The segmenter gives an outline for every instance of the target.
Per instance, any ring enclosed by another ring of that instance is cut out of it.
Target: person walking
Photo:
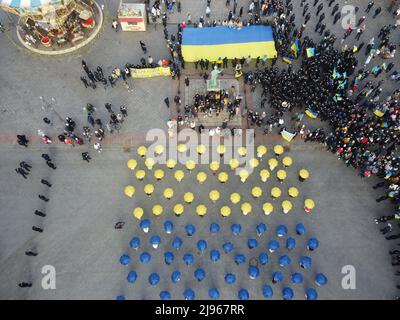
[[[22,288],[32,287],[32,283],[22,282],[17,285]]]
[[[147,48],[145,44],[145,43],[140,40],[140,45],[143,52],[145,55],[147,52]]]
[[[89,163],[91,158],[88,152],[83,152],[82,154],[82,158],[83,160],[88,162]]]
[[[46,161],[51,161],[51,159],[49,155],[44,153],[40,156]]]
[[[22,146],[28,147],[28,145],[29,139],[28,141],[25,135],[17,135],[17,143]]]
[[[33,226],[32,225],[32,230],[37,232],[42,233],[43,231],[43,229],[39,227]]]
[[[169,99],[167,96],[164,100],[165,103],[168,109],[170,106]]]
[[[374,16],[373,14],[373,19],[374,19],[379,15],[382,10],[381,6],[380,8],[379,6],[375,11]]]
[[[369,13],[371,9],[374,5],[374,1],[370,1],[368,4],[366,9],[365,12]]]
[[[44,179],[41,179],[41,183],[49,187],[53,186],[52,185],[51,183]]]
[[[25,255],[30,256],[32,256],[33,257],[38,255],[38,253],[31,251],[25,251]]]
[[[46,161],[46,164],[51,168],[54,170],[56,170],[56,166],[50,161]]]
[[[41,195],[38,195],[39,199],[43,200],[43,201],[47,202],[50,200],[48,198],[43,195],[39,194]]]
[[[38,216],[43,217],[43,218],[46,217],[46,214],[38,210],[35,210],[34,214]]]
[[[20,167],[24,169],[29,172],[31,171],[29,170],[33,167],[32,166],[28,164],[24,161],[23,161],[21,162],[20,163]]]
[[[16,172],[21,175],[26,179],[27,179],[27,177],[28,173],[21,168],[18,168],[14,170],[16,171]]]

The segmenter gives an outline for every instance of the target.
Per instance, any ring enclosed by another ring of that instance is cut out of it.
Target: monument
[[[215,66],[211,73],[211,80],[208,80],[207,83],[207,91],[220,91],[221,89],[220,84],[220,80],[218,80],[218,75],[223,72],[223,69],[219,71],[217,66]]]

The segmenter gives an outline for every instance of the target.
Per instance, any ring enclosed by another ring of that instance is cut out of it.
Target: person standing
[[[24,161],[23,161],[21,162],[20,163],[20,167],[28,171],[29,172],[31,171],[29,170],[33,167],[32,166],[28,164]]]
[[[83,160],[88,162],[89,163],[91,158],[88,152],[83,152],[82,154],[82,158]]]
[[[374,5],[374,1],[370,1],[368,4],[366,9],[365,12],[369,13],[371,9]]]
[[[48,198],[43,195],[39,194],[41,195],[38,195],[39,199],[43,200],[43,201],[47,202],[50,200]]]
[[[25,135],[17,135],[17,141],[19,145],[23,146],[28,147],[28,145],[29,139],[28,141]]]
[[[32,226],[32,230],[37,232],[42,233],[43,231],[43,229],[35,226]]]
[[[22,288],[32,287],[32,283],[22,282],[17,285]]]
[[[35,210],[34,214],[38,216],[43,217],[43,218],[46,217],[46,214],[38,210]]]
[[[50,161],[46,161],[46,164],[51,168],[54,170],[56,170],[56,166]]]
[[[140,45],[143,52],[145,55],[147,53],[147,49],[145,43],[140,40]]]
[[[168,109],[170,106],[169,99],[167,96],[164,100],[165,103]]]
[[[40,156],[46,161],[51,161],[51,159],[49,155],[44,153]]]
[[[379,15],[382,10],[381,6],[380,8],[379,6],[375,11],[374,16],[373,14],[373,19],[374,19]]]
[[[52,184],[46,180],[45,179],[41,179],[41,183],[49,187],[52,187]]]

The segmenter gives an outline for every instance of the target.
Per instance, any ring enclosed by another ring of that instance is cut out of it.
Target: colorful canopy
[[[246,147],[239,147],[237,151],[240,156],[242,156],[242,157],[246,155],[247,151]]]
[[[143,170],[140,170],[136,171],[135,175],[138,180],[143,180],[146,175],[146,172]]]
[[[266,182],[270,176],[270,172],[266,169],[262,169],[259,174],[262,182]]]
[[[241,169],[239,173],[239,175],[241,179],[242,182],[245,182],[249,176],[249,172],[245,169]]]
[[[236,170],[234,169],[238,168],[239,164],[239,162],[236,158],[232,158],[229,162],[229,167],[230,165],[231,170]]]
[[[194,200],[194,196],[193,193],[189,192],[186,192],[184,195],[184,200],[186,203],[190,203]]]
[[[299,174],[300,178],[304,179],[308,179],[310,175],[308,171],[309,170],[303,169],[302,168],[299,172]]]
[[[210,168],[212,171],[216,171],[218,170],[220,166],[219,162],[214,161],[210,163]]]
[[[156,155],[160,155],[164,152],[164,148],[163,145],[156,145],[154,149],[154,151]]]
[[[286,179],[287,175],[286,171],[282,169],[281,169],[277,171],[277,176],[278,180],[282,181]]]
[[[257,147],[257,157],[261,158],[261,157],[267,153],[267,147],[263,145],[261,145]]]
[[[176,204],[175,205],[173,209],[174,213],[179,216],[180,215],[184,212],[184,206],[182,204],[178,203]]]
[[[293,207],[292,203],[288,200],[284,200],[282,203],[282,208],[284,213],[287,214],[292,208]]]
[[[198,154],[202,154],[205,153],[206,149],[206,146],[202,144],[198,144],[200,145],[197,145],[196,149]]]
[[[278,160],[274,158],[270,158],[268,161],[268,164],[271,171],[273,171],[278,165]]]
[[[140,220],[143,216],[144,212],[142,208],[138,207],[134,209],[132,213],[135,218]]]
[[[157,180],[161,180],[164,176],[164,171],[160,169],[157,169],[156,171],[155,169],[154,176]]]
[[[249,293],[245,288],[244,290],[243,288],[239,290],[238,293],[238,298],[241,300],[248,300],[250,297]]]
[[[295,187],[291,187],[288,189],[288,193],[290,197],[295,198],[299,195],[299,192],[297,188]]]
[[[247,214],[251,213],[252,209],[252,205],[250,203],[246,202],[244,202],[244,204],[243,202],[241,206],[241,210],[243,214],[243,215],[247,215]]]
[[[230,216],[231,212],[231,209],[227,206],[223,206],[220,210],[220,214],[224,217],[226,217]]]
[[[282,163],[285,167],[288,167],[292,165],[293,161],[291,157],[287,156],[283,158]]]
[[[140,246],[141,241],[139,237],[133,237],[130,242],[130,246],[132,249],[137,250]]]
[[[166,199],[171,199],[173,197],[174,193],[173,189],[171,188],[166,188],[165,190],[164,188],[163,194]]]
[[[196,179],[197,179],[199,183],[204,183],[202,182],[206,181],[207,177],[207,174],[204,172],[200,172],[196,175]]]
[[[158,216],[160,216],[163,212],[163,207],[160,205],[154,205],[152,209],[152,211],[153,215]]]
[[[230,199],[233,204],[236,204],[240,202],[241,198],[240,194],[236,193],[232,193],[230,196]]]
[[[226,151],[226,149],[224,145],[218,145],[216,149],[217,153],[221,155],[223,155]]]
[[[201,216],[201,217],[206,215],[207,211],[207,207],[205,205],[201,204],[196,207],[196,211],[197,215]]]
[[[146,195],[151,195],[154,191],[154,185],[150,184],[146,184],[144,188],[144,193],[145,191]]]
[[[147,152],[147,148],[144,146],[139,146],[137,150],[137,154],[141,157],[144,157],[145,156]]]
[[[169,169],[173,169],[176,165],[176,161],[173,159],[169,159],[166,161],[166,165]]]
[[[215,300],[219,298],[219,292],[217,288],[211,288],[208,290],[208,294],[210,299],[214,299]]]
[[[229,176],[226,172],[222,172],[218,174],[218,179],[221,183],[225,183],[227,180],[228,182]]]
[[[256,168],[259,164],[259,160],[255,158],[253,158],[249,160],[249,164],[252,168]]]
[[[307,213],[309,213],[315,206],[315,204],[313,200],[311,199],[306,199],[304,202],[304,208]]]
[[[17,8],[25,8],[23,9],[32,8],[37,8],[39,7],[48,5],[53,4],[55,5],[60,4],[60,0],[0,0],[0,4],[3,5],[9,5],[10,7]]]
[[[181,182],[183,179],[185,175],[183,171],[181,170],[177,170],[176,172],[175,170],[174,177],[178,182]]]
[[[146,158],[145,162],[145,166],[149,169],[147,170],[152,170],[153,167],[155,163],[155,160],[152,158]]]
[[[135,169],[137,165],[137,161],[134,159],[129,159],[127,163],[128,168],[132,170],[134,170]]]
[[[275,145],[274,148],[274,153],[279,156],[279,155],[283,154],[284,150],[284,148],[280,145]]]
[[[185,165],[188,170],[190,171],[195,169],[196,165],[194,161],[192,160],[188,160]]]
[[[232,224],[231,226],[231,230],[234,235],[239,235],[241,231],[242,228],[240,224]]]
[[[264,214],[267,215],[271,214],[272,213],[274,208],[272,204],[267,202],[268,203],[264,203],[262,209],[263,207]]]
[[[263,193],[261,188],[257,186],[252,188],[251,193],[254,198],[258,198],[262,196]]]
[[[185,144],[178,144],[177,148],[178,152],[183,153],[185,153],[187,150],[187,148]]]
[[[277,187],[275,187],[271,189],[271,196],[274,198],[279,198],[281,195],[281,190]]]
[[[135,193],[135,187],[131,185],[127,185],[129,186],[126,186],[124,190],[124,194],[129,197],[132,197]]]

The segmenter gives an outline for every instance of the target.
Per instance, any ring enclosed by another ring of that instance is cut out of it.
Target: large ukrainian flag
[[[210,61],[215,61],[219,58],[227,57],[229,59],[246,57],[251,56],[253,59],[258,57],[262,58],[265,54],[270,59],[275,58],[277,54],[274,41],[272,29],[270,26],[253,26],[243,27],[240,29],[236,29],[224,26],[216,26],[218,27],[195,28],[186,28],[183,30],[182,49],[182,54],[186,62],[193,62],[202,59],[207,59]]]

